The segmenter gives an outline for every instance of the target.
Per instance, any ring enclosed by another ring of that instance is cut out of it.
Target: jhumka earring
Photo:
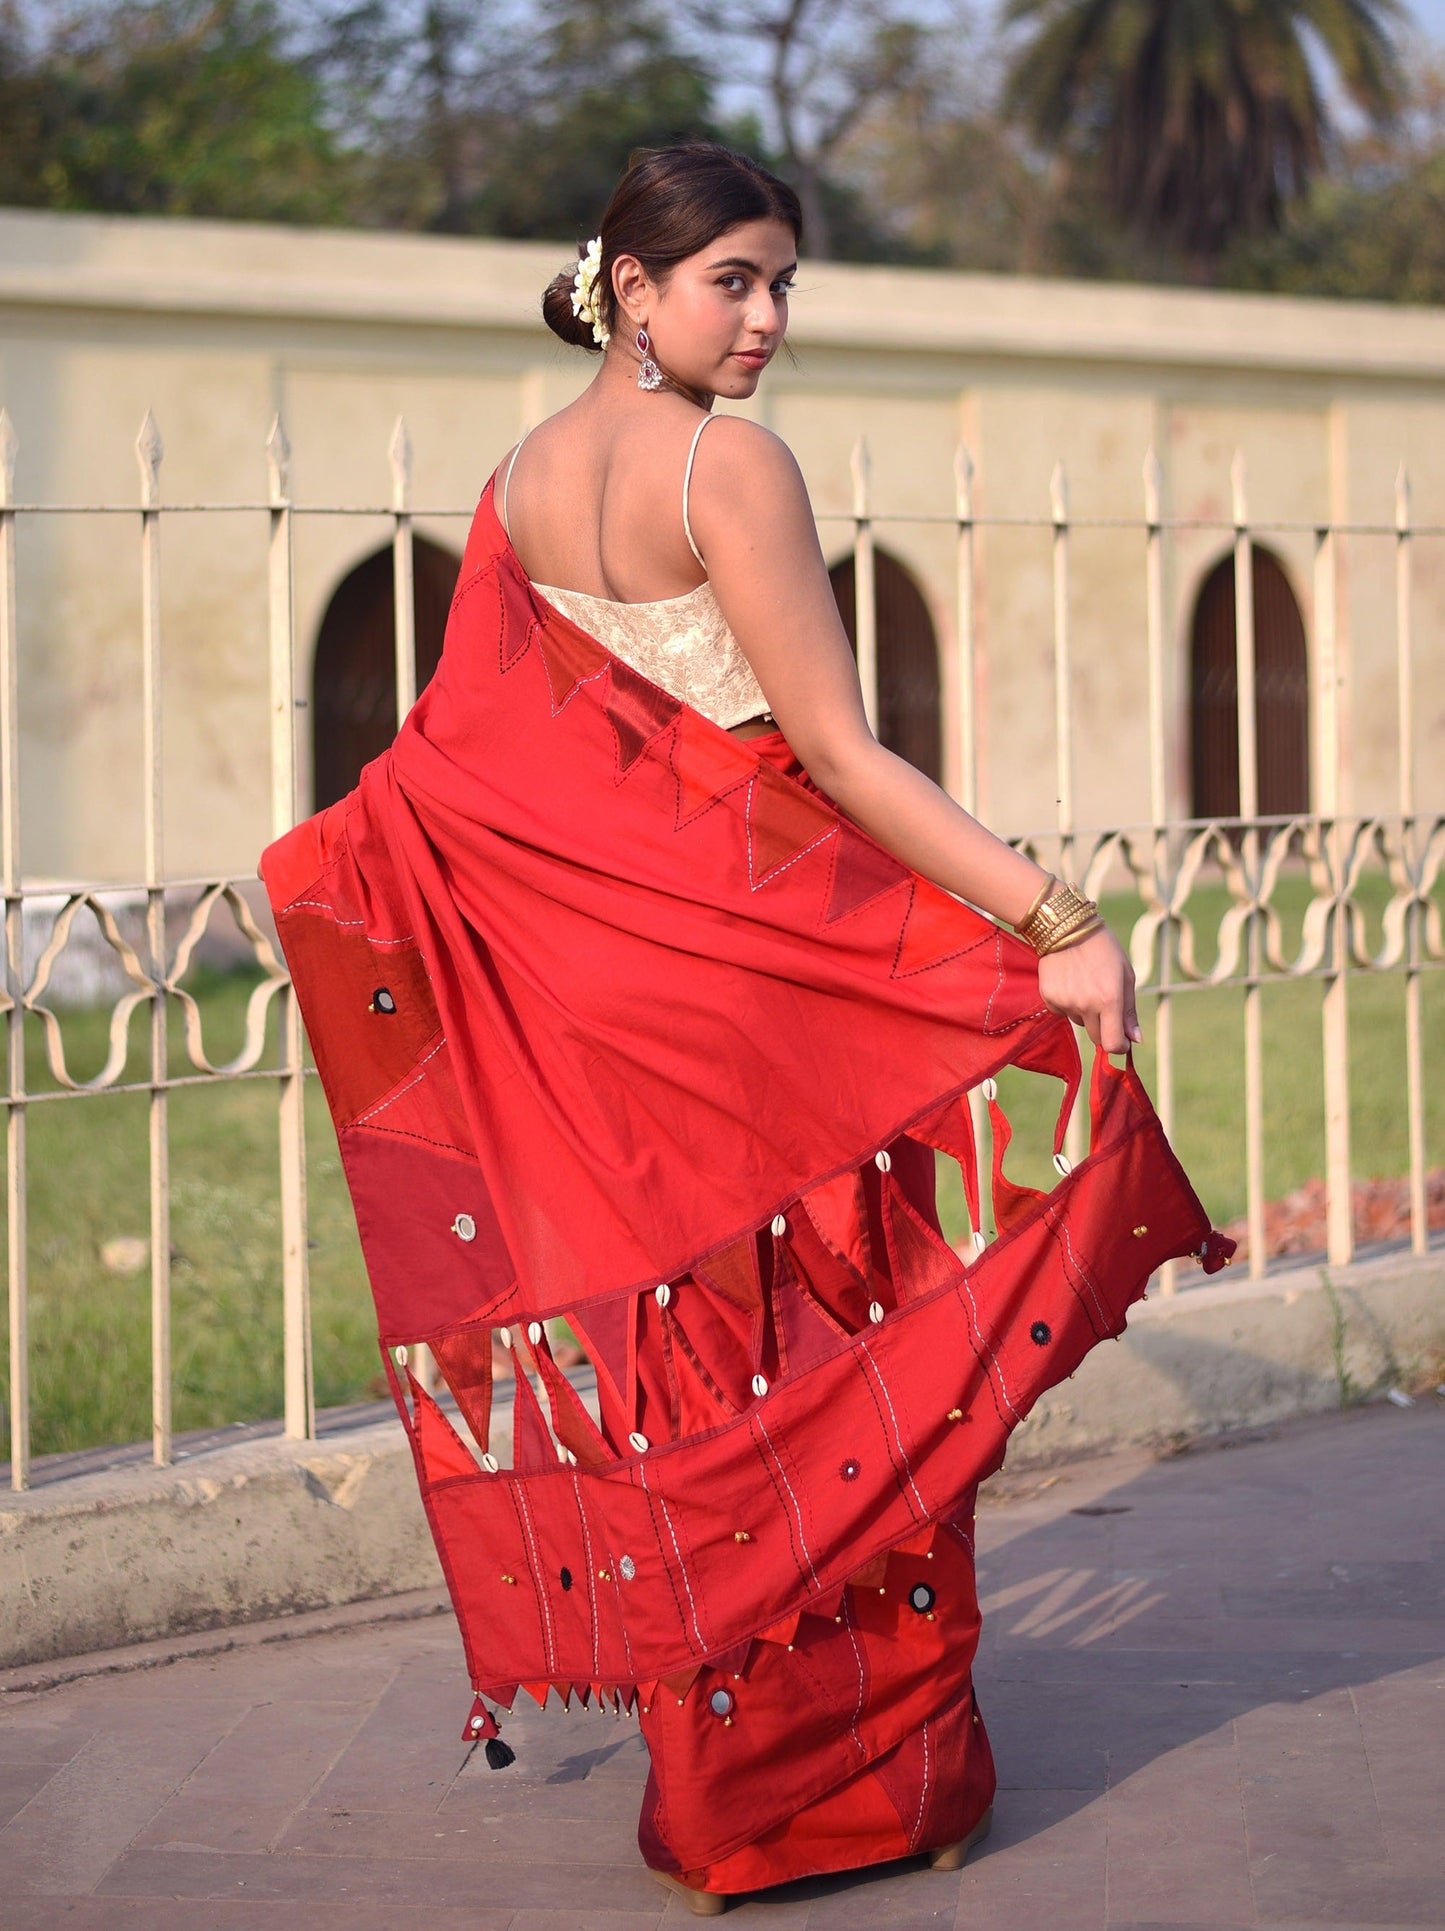
[[[666,380],[660,367],[651,354],[651,341],[646,329],[639,327],[636,336],[636,346],[642,358],[637,377],[637,385],[640,390],[655,391],[664,387]]]

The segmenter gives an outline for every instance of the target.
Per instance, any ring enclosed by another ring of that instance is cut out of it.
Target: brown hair
[[[704,248],[724,232],[744,222],[770,218],[782,221],[801,239],[801,206],[793,189],[752,159],[713,142],[693,142],[665,148],[636,151],[614,191],[601,220],[601,261],[596,287],[603,319],[609,330],[616,324],[616,304],[612,284],[612,266],[621,255],[634,255],[652,279],[662,284],[676,264]],[[542,313],[549,327],[566,342],[598,353],[591,324],[574,314],[572,306],[575,266],[560,271],[542,295]]]

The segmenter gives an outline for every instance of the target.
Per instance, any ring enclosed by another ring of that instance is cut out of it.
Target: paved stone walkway
[[[1275,1931],[1445,1925],[1445,1401],[1405,1411],[1376,1407],[1160,1462],[1125,1454],[1055,1474],[998,1478],[979,1524],[986,1635],[977,1678],[1001,1771],[994,1835],[962,1874],[933,1874],[916,1861],[762,1894],[732,1908],[729,1921],[779,1931],[967,1927],[974,1931],[1138,1931],[1269,1926]],[[636,1725],[593,1712],[522,1711],[506,1727],[520,1761],[497,1774],[456,1742],[469,1700],[451,1619],[435,1615],[274,1641],[285,1625],[251,1632],[232,1650],[0,1697],[0,1921],[8,1931],[397,1931],[639,1931],[691,1921],[640,1866],[633,1831],[645,1764]]]

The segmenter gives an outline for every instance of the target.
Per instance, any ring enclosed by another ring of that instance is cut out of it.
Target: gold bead
[[[1141,1224],[1133,1228],[1133,1237],[1138,1238],[1143,1238],[1148,1232],[1148,1226]]]
[[[611,1580],[611,1572],[605,1568],[598,1571],[598,1578],[606,1583]]]
[[[515,1585],[516,1578],[509,1574],[503,1573],[501,1577],[502,1584]]]
[[[734,1541],[739,1544],[749,1543],[752,1539],[749,1533],[745,1531],[739,1530],[734,1532]]]
[[[948,1419],[952,1421],[962,1420],[964,1411],[960,1408],[955,1407],[948,1412]]]

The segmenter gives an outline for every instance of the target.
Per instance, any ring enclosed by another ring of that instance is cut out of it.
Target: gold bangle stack
[[[1014,928],[1018,936],[1033,948],[1040,957],[1080,942],[1104,926],[1097,904],[1068,883],[1051,877],[1025,916]]]

